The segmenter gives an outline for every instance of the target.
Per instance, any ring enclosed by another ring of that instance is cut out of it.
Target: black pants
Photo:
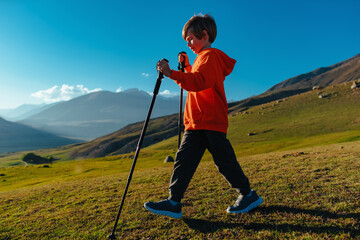
[[[247,195],[250,191],[250,186],[249,181],[243,172],[237,160],[233,149],[228,139],[226,139],[226,134],[221,132],[205,130],[189,130],[184,133],[181,145],[176,155],[174,169],[169,188],[170,194],[169,200],[180,202],[195,172],[206,149],[211,153],[214,161],[219,171],[225,178],[232,188],[236,189],[240,194]]]

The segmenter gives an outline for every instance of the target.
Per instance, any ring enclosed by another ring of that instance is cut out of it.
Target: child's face
[[[190,31],[188,31],[186,35],[185,39],[187,42],[187,46],[196,54],[198,54],[201,50],[210,46],[211,44],[208,40],[208,35],[206,31],[205,32],[204,31],[205,35],[204,37],[200,39],[196,38],[194,34]]]

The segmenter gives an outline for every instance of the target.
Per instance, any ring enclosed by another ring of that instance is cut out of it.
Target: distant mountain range
[[[19,122],[38,129],[62,136],[86,140],[90,140],[116,131],[127,125],[141,120],[145,118],[152,98],[147,92],[136,89],[129,89],[129,90],[117,93],[105,91],[96,92],[81,96],[65,102],[59,103],[39,113],[33,115]],[[165,98],[158,95],[153,112],[152,117],[157,117],[171,114],[177,112],[179,107],[179,98]]]
[[[25,125],[7,121],[0,117],[0,153],[9,152],[40,149],[57,147],[74,143],[79,142],[75,140],[64,138],[42,131],[35,129]]]
[[[49,104],[41,104],[37,105],[33,104],[24,104],[14,109],[0,109],[0,117],[2,117],[9,121],[17,121],[22,120],[33,115],[41,112],[59,103],[58,101],[57,103]]]

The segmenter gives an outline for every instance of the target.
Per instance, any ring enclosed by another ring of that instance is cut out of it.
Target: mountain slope
[[[11,122],[7,121],[0,117],[0,153],[16,151],[34,150],[37,149],[58,147],[61,146],[78,142],[78,141],[60,137],[46,132],[34,129],[25,125]]]
[[[311,89],[300,89],[298,90],[282,90],[271,92],[266,92],[256,96],[245,99],[240,101],[234,102],[228,104],[229,109],[228,110],[229,114],[233,114],[247,109],[250,107],[259,105],[263,104],[288,97],[306,92],[310,90]]]
[[[131,123],[143,120],[146,116],[151,100],[152,96],[145,92],[135,89],[131,89],[123,92],[116,93],[104,91],[96,92],[79,97],[66,102],[63,102],[40,113],[32,116],[20,122],[39,129],[54,133],[58,135],[86,139],[88,140],[114,132]],[[175,113],[178,111],[179,100],[176,98],[165,98],[158,96],[154,108],[152,116],[157,117]]]
[[[340,63],[338,63],[331,66],[320,68],[308,73],[297,76],[286,80],[275,85],[265,92],[256,96],[250,97],[240,101],[229,103],[229,113],[232,114],[248,108],[249,107],[264,104],[268,102],[277,100],[312,90],[315,85],[321,88],[328,86],[360,79],[360,54],[357,55]]]
[[[111,155],[133,152],[136,146],[143,126],[143,122],[139,122],[137,123],[131,124],[113,133],[79,145],[69,155],[70,158],[82,158],[101,157]],[[178,117],[177,113],[172,115],[158,118],[150,120],[142,146],[145,147],[174,136],[178,134]]]
[[[268,91],[288,90],[294,90],[310,88],[310,89],[315,86],[324,87],[331,85],[338,84],[355,80],[360,79],[360,54],[346,60],[328,67],[322,67],[308,73],[299,75],[295,77],[286,80],[282,82],[271,87]]]

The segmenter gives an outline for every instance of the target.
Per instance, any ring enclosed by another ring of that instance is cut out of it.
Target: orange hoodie
[[[171,77],[180,87],[188,91],[184,114],[184,120],[185,130],[212,130],[227,133],[228,124],[228,120],[227,116],[228,112],[228,107],[224,89],[223,81],[225,80],[225,76],[229,75],[232,71],[236,62],[235,60],[229,57],[223,52],[217,49],[211,48],[207,48],[198,53],[193,65],[191,72],[187,73],[172,70]]]

